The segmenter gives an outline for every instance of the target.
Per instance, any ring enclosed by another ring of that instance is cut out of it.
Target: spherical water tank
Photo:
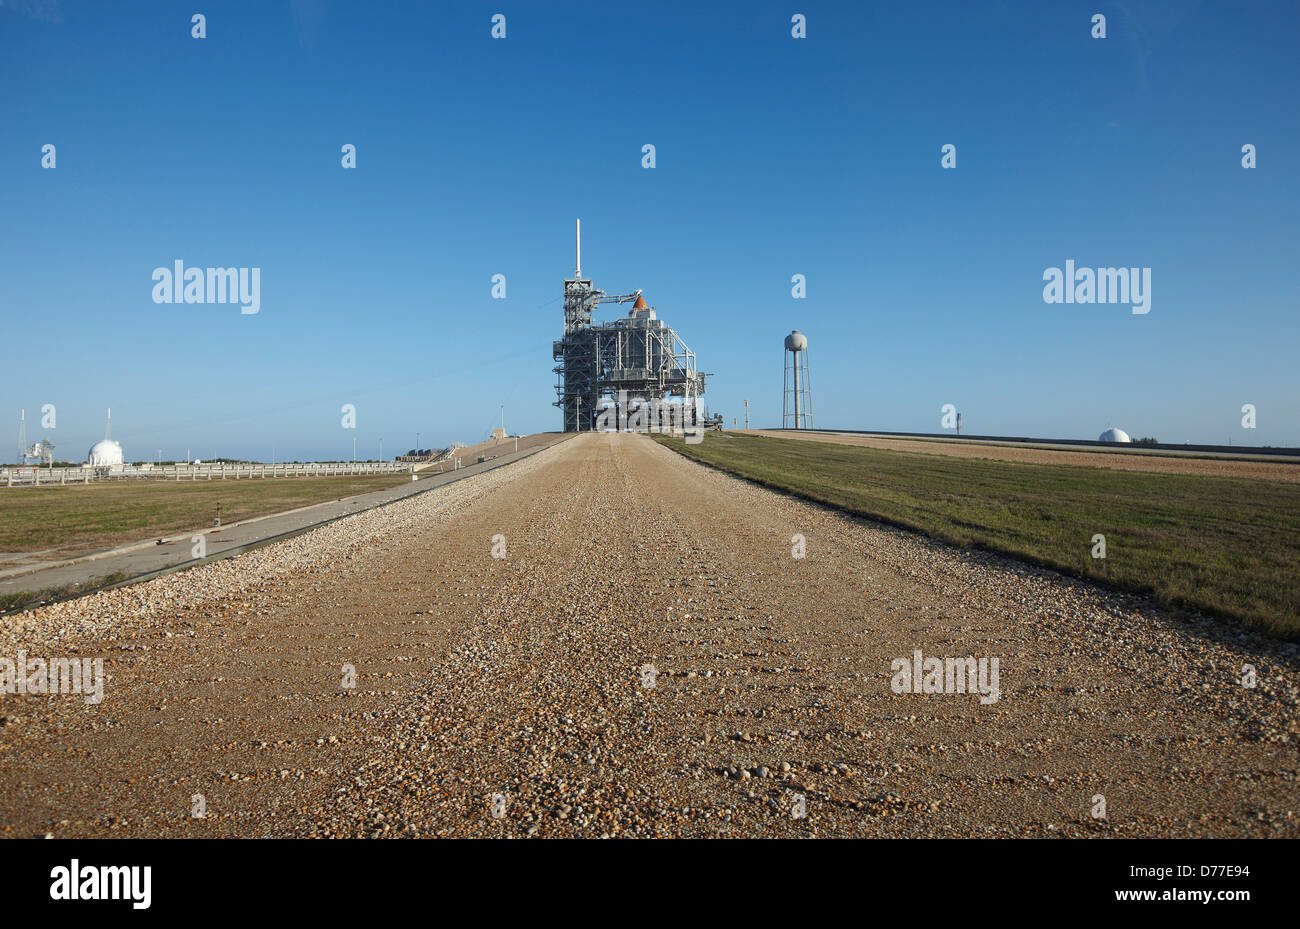
[[[1103,442],[1122,443],[1131,443],[1132,440],[1128,434],[1122,430],[1114,427],[1110,427],[1099,436],[1099,441]]]
[[[797,329],[792,331],[789,335],[785,337],[784,346],[787,351],[802,351],[807,349],[808,345],[807,338]]]
[[[88,452],[88,462],[91,466],[100,467],[106,467],[124,464],[123,452],[119,443],[112,440],[104,439],[94,444]]]

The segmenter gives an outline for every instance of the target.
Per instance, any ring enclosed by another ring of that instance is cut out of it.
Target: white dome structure
[[[1124,431],[1115,427],[1111,427],[1104,431],[1099,437],[1099,442],[1122,443],[1132,443],[1131,437]]]
[[[103,467],[120,466],[124,463],[123,452],[119,443],[109,439],[104,439],[94,444],[90,449],[88,455],[88,465],[95,467]]]

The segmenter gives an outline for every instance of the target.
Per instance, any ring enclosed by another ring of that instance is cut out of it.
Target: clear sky
[[[27,408],[29,442],[48,434],[59,458],[79,458],[102,433],[106,406],[129,459],[165,457],[339,458],[407,449],[481,440],[504,409],[511,433],[558,429],[551,344],[561,333],[561,280],[573,272],[573,219],[583,219],[583,272],[610,294],[640,289],[713,374],[706,400],[730,425],[747,397],[755,426],[780,425],[783,335],[797,327],[809,336],[815,422],[821,427],[937,432],[943,403],[962,410],[964,432],[1092,439],[1110,424],[1167,442],[1300,445],[1300,131],[1300,6],[1292,2],[851,2],[624,3],[98,2],[0,0],[0,350],[4,461],[14,457],[19,408]],[[261,311],[244,316],[236,305],[154,303],[152,272],[179,259],[188,265],[261,268]],[[1135,316],[1125,304],[1045,304],[1043,272],[1071,259],[1079,265],[1152,268],[1151,312]],[[41,404],[56,404],[56,429],[38,428]],[[191,13],[205,13],[207,38],[191,38]],[[356,405],[357,430],[340,427],[342,404]],[[1258,428],[1242,429],[1242,404],[1256,404]],[[491,299],[492,275],[506,274],[506,300]],[[807,298],[791,298],[791,275],[806,275]],[[807,39],[790,36],[795,12],[807,15]],[[1095,12],[1107,15],[1107,38],[1090,37]],[[957,168],[940,167],[942,145],[956,145]],[[1258,168],[1243,169],[1241,147],[1256,145]],[[357,168],[340,167],[345,143],[356,145]],[[506,15],[506,39],[490,37],[496,12]],[[56,145],[56,168],[41,168],[44,144]],[[645,143],[656,145],[656,168],[641,167]]]

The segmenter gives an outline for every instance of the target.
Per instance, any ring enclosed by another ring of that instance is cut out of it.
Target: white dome
[[[1122,430],[1114,427],[1110,427],[1099,436],[1099,441],[1103,442],[1126,443],[1130,443],[1133,441],[1128,434]]]
[[[807,338],[797,329],[791,332],[791,334],[785,337],[784,343],[786,351],[800,351],[805,350],[808,346]]]
[[[88,452],[88,462],[91,466],[104,467],[124,464],[123,452],[119,443],[112,440],[105,439],[94,444]]]

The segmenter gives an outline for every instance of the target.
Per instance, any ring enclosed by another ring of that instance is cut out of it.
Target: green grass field
[[[657,440],[688,457],[773,488],[919,532],[955,545],[996,551],[1065,573],[1148,594],[1165,607],[1202,609],[1288,639],[1300,640],[1300,484],[1207,476],[1143,473],[1090,467],[1029,464],[911,453],[788,439],[710,434],[700,446],[662,437]],[[1092,558],[1092,537],[1106,535],[1106,558]]]
[[[30,552],[57,549],[68,556],[87,549],[104,548],[160,536],[174,531],[212,526],[217,503],[222,505],[222,524],[408,483],[410,474],[227,480],[183,482],[131,480],[105,481],[82,486],[0,487],[0,553]]]

